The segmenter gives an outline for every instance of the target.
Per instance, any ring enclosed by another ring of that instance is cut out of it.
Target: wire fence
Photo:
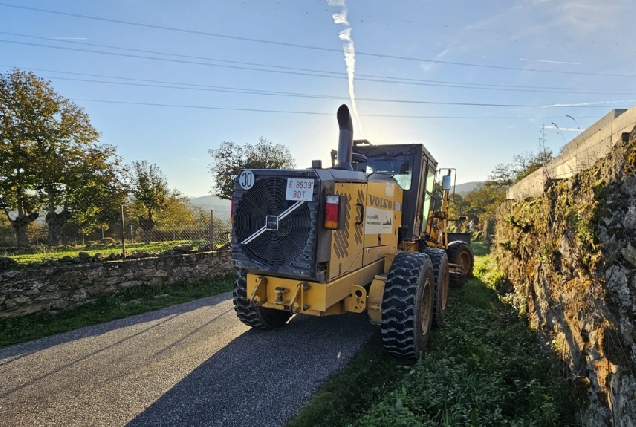
[[[230,206],[229,201],[226,205],[193,205],[185,202],[177,212],[170,215],[159,212],[153,222],[145,221],[125,207],[118,214],[114,214],[101,225],[88,228],[72,218],[64,224],[56,239],[51,238],[52,231],[45,211],[39,214],[38,218],[27,226],[28,245],[19,245],[16,231],[7,219],[0,220],[0,254],[7,256],[43,252],[52,253],[57,251],[62,252],[71,249],[86,250],[127,246],[130,251],[159,250],[168,250],[173,247],[188,245],[198,248],[212,250],[220,250],[228,247],[231,233]],[[51,240],[56,240],[57,244],[51,244]]]

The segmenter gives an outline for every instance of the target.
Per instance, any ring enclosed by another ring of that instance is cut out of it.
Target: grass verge
[[[576,408],[567,382],[561,372],[558,358],[541,348],[535,334],[510,306],[500,301],[494,289],[501,278],[493,255],[488,255],[483,246],[476,245],[476,276],[466,282],[462,288],[451,290],[447,323],[444,327],[434,330],[430,338],[427,351],[417,363],[411,363],[391,358],[382,352],[379,336],[375,337],[348,365],[320,388],[310,403],[288,426],[475,426],[484,425],[507,426],[557,426],[574,424]]]
[[[58,260],[66,256],[74,258],[78,256],[80,252],[88,252],[91,256],[97,253],[107,256],[112,253],[117,254],[121,254],[121,244],[115,244],[107,245],[81,245],[73,246],[53,247],[41,245],[12,252],[5,251],[2,255],[10,257],[16,261],[21,266],[25,266],[29,264],[43,262],[49,260]],[[197,247],[205,242],[196,241],[170,241],[166,242],[138,243],[126,243],[126,254],[147,252],[150,253],[158,253],[168,251],[179,245],[192,245]],[[224,245],[216,244],[217,249]]]
[[[195,284],[187,283],[180,283],[168,286],[159,286],[145,285],[134,287],[111,293],[100,295],[93,301],[74,308],[56,313],[44,312],[13,318],[0,318],[0,347],[11,345],[79,328],[150,311],[177,304],[230,291],[233,290],[234,276],[200,282]]]

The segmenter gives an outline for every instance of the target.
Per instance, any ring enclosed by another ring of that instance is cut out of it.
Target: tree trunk
[[[27,232],[27,225],[16,225],[18,226],[14,226],[15,234],[16,234],[17,246],[22,248],[23,247],[27,247],[29,246],[29,242]]]
[[[9,217],[9,220],[14,230],[16,237],[17,247],[29,247],[29,242],[27,232],[27,226],[38,218],[39,214],[37,213],[31,213],[33,214],[19,216],[14,220]]]
[[[494,235],[495,231],[494,230],[494,221],[491,219],[487,219],[489,220],[486,220],[483,233],[486,244],[489,248],[491,247],[492,243],[492,239]]]
[[[152,237],[152,233],[155,223],[152,218],[145,218],[140,216],[138,219],[139,225],[142,228],[145,242],[147,244],[151,243]]]
[[[71,216],[70,212],[66,210],[62,210],[59,214],[53,210],[47,213],[46,217],[46,221],[48,225],[48,244],[52,246],[56,246],[60,244],[62,235],[63,228],[66,223]]]

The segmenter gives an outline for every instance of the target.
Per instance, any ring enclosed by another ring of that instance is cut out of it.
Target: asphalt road
[[[0,350],[0,426],[118,426],[281,426],[302,407],[321,383],[342,366],[366,341],[374,331],[365,314],[351,314],[321,318],[295,316],[285,328],[267,332],[252,330],[240,323],[235,315],[230,294],[223,294],[10,347]]]

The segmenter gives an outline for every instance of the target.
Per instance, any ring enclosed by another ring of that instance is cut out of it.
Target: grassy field
[[[121,244],[113,244],[111,245],[100,245],[86,246],[82,245],[70,247],[51,248],[43,245],[28,249],[21,250],[21,253],[0,252],[1,255],[8,256],[17,261],[19,265],[24,265],[42,262],[48,260],[55,260],[63,258],[64,256],[77,257],[80,252],[87,252],[92,256],[98,253],[105,257],[112,253],[120,255],[122,251]],[[178,245],[193,244],[191,241],[167,241],[169,242],[135,243],[132,244],[126,243],[126,250],[127,254],[138,253],[142,252],[155,253],[163,252],[171,249]],[[198,248],[198,243],[194,242],[194,246]],[[223,246],[217,244],[217,248]]]
[[[502,303],[493,289],[501,278],[494,259],[480,244],[474,246],[476,254],[476,275],[460,289],[451,289],[448,321],[444,327],[434,330],[423,358],[415,363],[389,357],[383,351],[379,334],[343,369],[320,388],[308,405],[287,427],[316,426],[334,427],[339,426],[554,426],[575,425],[576,404],[573,400],[570,386],[565,379],[560,361],[547,350],[541,348],[534,332],[528,328],[511,307]]]
[[[48,313],[38,313],[17,318],[0,318],[0,347],[6,346],[50,335],[129,316],[177,304],[230,291],[233,289],[234,277],[219,279],[201,282],[197,284],[182,283],[169,286],[158,286],[144,285],[130,288],[113,293],[103,294],[94,301],[73,309],[62,311],[56,314]]]

